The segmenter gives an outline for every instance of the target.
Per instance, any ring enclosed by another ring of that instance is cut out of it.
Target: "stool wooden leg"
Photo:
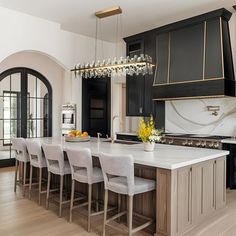
[[[26,185],[25,187],[26,183],[26,172],[27,164],[28,163],[24,162],[24,167],[23,176],[24,174],[23,179],[23,196],[25,196],[25,191]]]
[[[89,184],[88,187],[88,220],[87,231],[90,232],[91,226],[91,208],[92,194],[92,184]]]
[[[103,230],[103,236],[105,236],[106,232],[105,233],[106,227],[107,214],[108,202],[108,191],[109,190],[105,189],[104,200],[104,215]]]
[[[61,175],[60,178],[60,195],[59,210],[59,217],[61,217],[62,213],[62,205],[63,191],[63,186],[64,182],[63,184],[64,178],[63,177],[65,176]]]
[[[39,189],[38,200],[38,204],[41,205],[41,199],[42,185],[42,168],[39,168]]]
[[[121,211],[121,194],[118,194],[118,213],[122,212]],[[118,222],[120,222],[120,216],[118,219]]]
[[[15,179],[14,188],[14,192],[16,192],[17,179],[18,175],[18,168],[19,164],[18,166],[18,161],[16,158],[15,163]]]
[[[30,165],[30,174],[29,187],[29,199],[31,199],[32,183],[32,177],[33,171],[33,167],[34,166]]]
[[[98,205],[99,197],[99,183],[97,183],[96,186],[96,212],[100,211],[99,210],[99,203]]]
[[[48,209],[49,205],[49,198],[50,188],[51,174],[52,173],[48,172],[48,176],[47,189],[46,204],[46,209]]]
[[[128,208],[129,206],[128,213],[128,235],[131,236],[132,234],[132,225],[133,219],[132,221],[133,215],[133,196],[129,196],[128,199],[129,197],[129,204]]]
[[[73,178],[72,180],[71,195],[70,210],[70,216],[69,221],[72,222],[72,213],[73,209],[74,195],[75,184],[75,180]]]

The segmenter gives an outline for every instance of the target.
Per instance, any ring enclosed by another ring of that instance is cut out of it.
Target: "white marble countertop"
[[[58,138],[35,138],[35,140],[41,143],[47,143],[62,144],[65,151],[69,147],[75,148],[78,147],[82,147],[89,148],[91,151],[93,156],[99,156],[101,152],[113,154],[129,154],[133,155],[134,159],[134,163],[149,166],[167,169],[175,169],[186,166],[209,160],[217,158],[228,155],[230,151],[217,150],[202,148],[198,148],[179,146],[163,144],[156,144],[154,152],[144,152],[142,143],[129,145],[116,143],[112,144],[108,142],[102,141],[98,144],[97,139],[93,138],[88,142],[65,142],[63,137]]]
[[[224,139],[220,141],[223,143],[236,144],[236,138],[227,138],[229,139]]]

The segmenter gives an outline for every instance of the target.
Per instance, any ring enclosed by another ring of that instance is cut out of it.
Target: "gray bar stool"
[[[90,232],[91,224],[91,217],[100,214],[101,214],[105,211],[98,211],[98,205],[96,205],[97,212],[91,213],[92,193],[92,185],[96,183],[97,184],[103,182],[103,175],[101,169],[97,167],[93,167],[93,165],[91,152],[88,148],[74,149],[68,148],[67,151],[67,155],[70,163],[72,176],[72,187],[71,194],[70,217],[70,223],[72,220],[72,210],[79,207],[83,206],[88,205],[88,219],[87,228],[88,232]],[[88,202],[73,206],[74,201],[75,181],[88,184]],[[96,204],[98,204],[98,187],[97,190],[97,195]]]
[[[30,174],[29,193],[29,199],[31,199],[32,185],[33,166],[34,167],[38,169],[39,169],[39,189],[38,200],[39,206],[41,203],[41,194],[47,193],[45,192],[47,191],[42,191],[42,169],[46,167],[47,167],[46,160],[43,154],[40,144],[39,145],[36,141],[26,140],[26,144],[27,146],[28,152],[30,159]]]
[[[61,217],[62,211],[62,205],[71,201],[63,201],[63,189],[64,181],[63,177],[66,175],[71,174],[71,169],[69,163],[69,162],[64,160],[64,154],[61,145],[47,144],[43,144],[42,147],[45,155],[48,171],[47,195],[46,200],[46,207],[48,210],[49,204],[50,183],[51,181],[51,174],[59,175],[60,177],[60,190],[59,211],[59,217]]]
[[[108,223],[120,217],[123,215],[127,214],[127,211],[121,212],[113,216],[109,219],[107,219],[108,192],[111,191],[120,194],[128,195],[128,228],[125,232],[130,236],[135,233],[147,227],[152,224],[154,220],[133,212],[133,195],[139,194],[156,190],[156,182],[153,180],[146,179],[134,176],[134,161],[132,155],[123,155],[125,156],[117,155],[113,155],[101,153],[99,156],[100,161],[104,178],[105,187],[104,208],[104,214],[103,235],[105,236],[105,227],[108,226],[120,231],[124,231],[124,230],[116,226],[110,224]],[[133,219],[133,214],[145,219],[147,222],[135,228],[132,227]]]
[[[22,162],[24,163],[23,172],[23,195],[25,195],[25,187],[29,185],[30,184],[26,184],[26,175],[27,163],[30,161],[29,156],[27,152],[27,148],[26,143],[24,138],[12,138],[12,149],[15,150],[16,154],[15,159],[16,157],[15,172],[15,179],[14,188],[14,192],[16,192],[16,186],[19,181],[17,180],[19,165],[20,162]]]

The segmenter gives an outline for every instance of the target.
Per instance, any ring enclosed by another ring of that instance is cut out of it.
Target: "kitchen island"
[[[120,144],[113,144],[104,141],[98,142],[95,138],[89,142],[79,143],[65,142],[63,138],[40,138],[35,140],[41,143],[48,143],[61,144],[66,152],[67,147],[75,148],[80,147],[84,147],[90,149],[94,158],[99,157],[101,152],[113,154],[132,154],[134,158],[135,168],[135,175],[156,180],[156,197],[152,192],[135,197],[134,206],[134,210],[140,214],[147,216],[156,218],[156,227],[150,230],[157,235],[165,235],[174,236],[181,235],[192,230],[207,218],[213,216],[218,210],[226,205],[226,156],[230,153],[227,151],[186,147],[170,145],[156,144],[154,152],[149,153],[143,151],[143,144],[137,144],[130,145]]]

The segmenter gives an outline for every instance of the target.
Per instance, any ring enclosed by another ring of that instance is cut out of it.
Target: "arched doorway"
[[[52,135],[52,89],[50,84],[46,78],[43,75],[36,71],[28,68],[19,67],[17,68],[12,68],[5,71],[0,74],[0,166],[8,166],[14,164],[14,153],[11,152],[11,138],[14,137],[33,137],[31,138],[50,136]]]

